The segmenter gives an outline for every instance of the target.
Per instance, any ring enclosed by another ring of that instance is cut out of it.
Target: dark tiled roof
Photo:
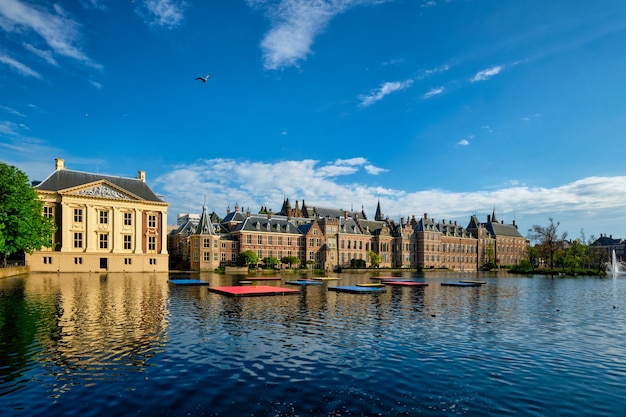
[[[299,228],[290,221],[286,220],[286,218],[281,218],[273,217],[269,219],[265,216],[252,216],[246,217],[244,221],[236,226],[233,231],[252,231],[297,234],[301,234]]]
[[[506,224],[491,222],[486,222],[488,223],[483,223],[487,230],[493,235],[497,237],[506,236],[510,237],[523,238],[523,237],[518,230],[514,225]]]
[[[59,192],[71,188],[104,180],[144,200],[155,202],[164,202],[148,186],[145,182],[135,178],[129,178],[109,176],[62,169],[54,172],[36,187],[38,190],[45,191]]]

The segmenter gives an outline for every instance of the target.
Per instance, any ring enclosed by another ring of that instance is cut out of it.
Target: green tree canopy
[[[370,263],[372,268],[377,268],[380,264],[381,260],[381,256],[377,252],[371,251],[369,253]]]
[[[267,267],[273,267],[279,264],[279,260],[278,259],[274,257],[269,256],[263,258],[262,261],[267,269]]]
[[[5,266],[8,255],[22,251],[30,253],[43,247],[53,247],[52,237],[56,230],[56,226],[53,219],[43,216],[43,203],[39,199],[26,174],[15,167],[0,161],[0,255],[2,255]]]
[[[280,262],[284,264],[288,264],[289,266],[289,268],[291,268],[293,264],[298,264],[300,263],[300,259],[298,257],[294,256],[285,256],[280,259]]]
[[[256,252],[249,250],[242,252],[237,255],[236,260],[237,265],[244,266],[248,266],[252,264],[257,264],[258,262],[258,256]]]

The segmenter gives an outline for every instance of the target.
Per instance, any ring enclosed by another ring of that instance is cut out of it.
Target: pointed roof
[[[375,215],[374,220],[380,221],[384,220],[383,214],[381,210],[380,203],[380,199],[378,199],[377,207]]]
[[[210,217],[207,212],[206,205],[203,205],[203,210],[198,223],[195,234],[202,235],[215,235],[215,233]]]

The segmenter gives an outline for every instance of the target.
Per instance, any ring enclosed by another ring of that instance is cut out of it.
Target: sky
[[[20,168],[32,180],[43,180],[54,171],[54,158],[63,158],[67,169],[133,178],[145,170],[148,185],[169,203],[168,224],[175,224],[178,213],[200,213],[204,205],[221,216],[236,207],[256,213],[263,206],[278,212],[285,198],[312,206],[364,211],[372,219],[379,201],[384,215],[395,221],[424,215],[466,226],[473,214],[483,221],[495,210],[500,221],[517,224],[524,237],[534,225],[547,226],[551,218],[569,238],[587,241],[602,234],[626,239],[626,172],[623,153],[626,129],[626,3],[622,0],[585,1],[577,0],[227,0],[71,0],[48,1],[0,0],[0,161]],[[211,75],[206,82],[195,78]]]

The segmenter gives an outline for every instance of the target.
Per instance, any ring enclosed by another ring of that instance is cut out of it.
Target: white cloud
[[[1,0],[0,5],[1,26],[5,31],[19,34],[34,41],[26,43],[26,49],[37,54],[50,62],[55,62],[51,53],[38,46],[33,46],[33,42],[39,43],[43,40],[53,53],[74,59],[90,66],[99,68],[100,66],[87,57],[78,45],[81,38],[80,25],[74,20],[57,4],[53,5],[51,10],[41,6],[29,4],[18,0]]]
[[[462,226],[466,226],[472,214],[477,214],[484,222],[495,206],[500,220],[510,223],[515,219],[523,235],[535,224],[546,224],[550,216],[561,223],[562,230],[574,235],[583,227],[591,234],[589,227],[600,228],[603,233],[626,222],[626,203],[622,197],[626,192],[626,177],[590,177],[552,188],[526,186],[512,180],[504,187],[495,190],[458,192],[435,189],[423,190],[407,190],[368,184],[359,180],[347,181],[350,175],[355,175],[359,166],[369,171],[368,163],[352,165],[337,161],[325,164],[312,160],[288,161],[270,163],[224,159],[212,159],[177,167],[155,180],[156,188],[170,203],[171,223],[175,222],[174,216],[178,213],[199,213],[206,195],[208,206],[213,208],[221,215],[236,203],[255,212],[262,206],[278,210],[285,196],[298,201],[305,200],[307,204],[335,208],[346,208],[354,204],[365,207],[366,214],[373,216],[379,198],[384,212],[392,219],[414,215],[418,217],[428,212],[431,218],[458,221]]]
[[[41,79],[42,78],[41,74],[33,70],[27,66],[6,55],[0,53],[0,63],[3,63],[9,66],[14,70],[23,75],[30,76]]]
[[[463,146],[467,146],[471,143],[466,139],[461,139],[458,143],[458,145]]]
[[[422,98],[427,99],[432,97],[443,93],[445,89],[443,88],[445,87],[437,87],[439,88],[434,88],[429,91],[422,96]]]
[[[334,17],[357,5],[381,3],[380,0],[283,0],[276,1],[261,0],[247,0],[247,4],[251,7],[264,10],[271,22],[271,27],[269,31],[261,41],[261,46],[263,53],[263,64],[265,69],[272,70],[295,66],[312,54],[311,46],[316,36],[320,34]]]
[[[186,7],[185,1],[181,0],[144,0],[145,11],[138,9],[138,13],[143,14],[144,19],[150,24],[169,29],[175,28],[181,25],[184,18],[184,11]]]
[[[381,100],[386,96],[396,91],[399,91],[411,87],[413,83],[413,80],[408,80],[401,82],[386,82],[377,89],[372,91],[369,95],[361,95],[358,97],[360,101],[360,107],[366,107],[371,105]]]
[[[481,81],[486,80],[500,73],[503,68],[502,66],[496,66],[480,71],[474,75],[470,81],[473,82]]]
[[[372,175],[377,175],[383,172],[387,172],[389,170],[383,168],[377,167],[373,165],[368,164],[364,166],[364,168],[366,171],[368,173]]]

